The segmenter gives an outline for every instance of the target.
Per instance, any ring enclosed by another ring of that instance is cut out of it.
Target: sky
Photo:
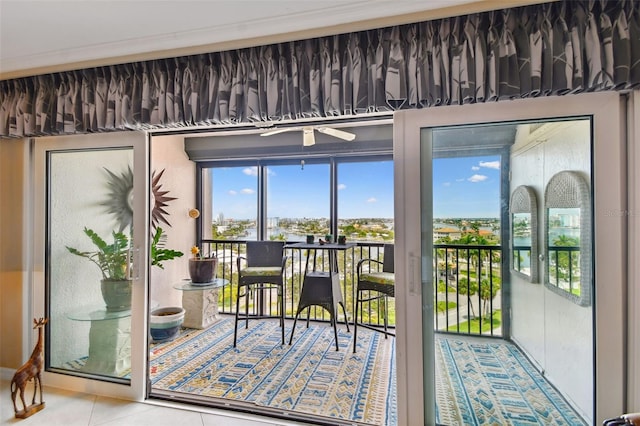
[[[500,173],[499,157],[486,157],[434,159],[434,217],[499,217],[499,194]],[[268,167],[267,216],[283,218],[329,218],[329,166],[325,164],[272,165]],[[369,163],[341,163],[338,167],[338,215],[341,219],[364,218],[393,218],[393,164],[391,160]],[[216,219],[221,212],[228,219],[255,219],[257,200],[257,167],[229,167],[213,169],[213,214]]]
[[[498,156],[447,158],[434,160],[433,170],[434,182],[433,186],[434,206],[433,218],[498,218],[500,213],[500,160]]]

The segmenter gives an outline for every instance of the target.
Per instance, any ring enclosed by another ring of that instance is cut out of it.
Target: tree
[[[579,261],[579,255],[572,255],[572,251],[557,250],[555,255],[550,256],[549,273],[553,274],[557,273],[559,279],[569,280],[570,284],[578,280],[580,272]],[[552,247],[568,247],[579,248],[579,238],[575,237],[571,237],[563,234],[556,237],[552,242],[553,245],[550,247],[550,251],[554,251]]]
[[[479,294],[481,301],[481,311],[484,316],[490,319],[491,313],[489,310],[490,304],[489,302],[496,296],[501,287],[499,281],[495,281],[491,282],[487,279],[482,279],[480,285],[480,292]],[[484,300],[484,305],[482,302]]]
[[[473,233],[477,235],[479,235],[480,225],[481,225],[480,222],[476,221],[472,221],[474,222],[471,222],[470,227],[471,228]]]
[[[463,277],[458,280],[457,290],[460,295],[465,295],[470,297],[476,294],[478,290],[477,282],[475,280],[469,281],[467,278]],[[477,317],[473,309],[473,304],[470,304],[471,314],[473,317]]]

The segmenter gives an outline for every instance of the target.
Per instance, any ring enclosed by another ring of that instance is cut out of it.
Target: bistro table
[[[342,306],[347,331],[350,331],[340,283],[337,256],[337,252],[353,248],[357,245],[353,243],[338,244],[334,243],[308,243],[302,242],[285,245],[285,249],[308,250],[309,252],[306,258],[305,268],[300,297],[289,342],[291,346],[298,316],[301,311],[312,306],[319,306],[328,311],[334,329],[336,348],[338,352],[337,313],[338,305]],[[317,251],[326,251],[328,255],[328,271],[316,271],[316,257]],[[310,257],[313,258],[310,271]],[[309,313],[306,320],[308,325]]]
[[[185,314],[183,326],[188,328],[203,329],[208,327],[219,320],[218,299],[218,289],[230,283],[228,279],[216,278],[211,283],[193,283],[188,279],[174,285],[174,288],[183,292],[182,299],[182,306],[185,310]]]

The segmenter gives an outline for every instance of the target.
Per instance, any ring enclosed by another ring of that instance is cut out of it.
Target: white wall
[[[184,256],[164,263],[164,269],[152,267],[150,273],[150,295],[151,303],[161,306],[181,306],[182,292],[173,288],[175,284],[188,277],[188,260],[191,247],[196,243],[195,232],[195,220],[189,217],[188,213],[191,208],[195,208],[195,163],[188,159],[184,151],[183,136],[179,135],[169,135],[165,136],[153,136],[151,143],[151,171],[158,173],[165,169],[160,181],[162,191],[169,191],[165,196],[177,198],[167,202],[167,207],[163,209],[168,213],[167,220],[171,226],[160,222],[159,226],[167,233],[166,248],[183,251]]]
[[[544,286],[545,272],[543,262],[539,262],[539,283],[531,283],[512,273],[512,337],[544,373],[549,380],[566,396],[585,418],[591,419],[593,412],[593,324],[591,307],[582,307],[552,292]],[[588,182],[591,168],[590,125],[588,121],[577,121],[548,124],[541,128],[530,138],[527,131],[518,131],[518,139],[512,149],[511,162],[511,192],[520,185],[527,185],[533,188],[537,196],[539,229],[538,241],[539,253],[544,253],[544,233],[545,227],[544,190],[551,177],[561,171],[568,170],[579,171]]]

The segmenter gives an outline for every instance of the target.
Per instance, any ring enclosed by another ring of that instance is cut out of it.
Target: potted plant
[[[85,227],[84,232],[90,239],[97,249],[93,251],[83,251],[67,246],[67,250],[71,253],[89,260],[98,266],[102,274],[101,285],[101,290],[107,311],[120,311],[130,309],[131,305],[131,281],[129,274],[131,263],[129,252],[129,238],[125,233],[112,231],[113,243],[108,243],[93,230]],[[163,247],[164,241],[164,231],[158,226],[151,240],[151,264],[164,269],[163,262],[174,258],[183,256],[182,252]]]
[[[113,243],[108,243],[93,230],[85,227],[83,231],[90,239],[96,248],[96,251],[83,251],[67,246],[66,247],[69,252],[75,255],[86,258],[98,266],[102,274],[101,285],[101,290],[107,311],[120,311],[130,309],[131,305],[131,280],[129,277],[130,261],[129,250],[129,239],[127,235],[121,232],[112,231]]]
[[[151,311],[149,317],[149,327],[151,338],[157,343],[173,340],[178,334],[184,320],[185,313],[185,309],[178,306],[171,306],[157,308]],[[164,248],[164,243],[166,239],[166,235],[160,227],[157,227],[151,242],[151,265],[164,269],[163,262],[169,260],[183,256],[182,252],[170,249]]]
[[[213,255],[209,257],[203,257],[198,246],[194,246],[190,249],[193,256],[189,259],[189,272],[192,284],[207,284],[212,282],[216,275],[217,263],[218,265],[217,258]]]
[[[181,307],[163,307],[152,310],[150,314],[149,325],[150,335],[154,342],[158,343],[172,340],[178,335],[183,322],[186,311]]]

